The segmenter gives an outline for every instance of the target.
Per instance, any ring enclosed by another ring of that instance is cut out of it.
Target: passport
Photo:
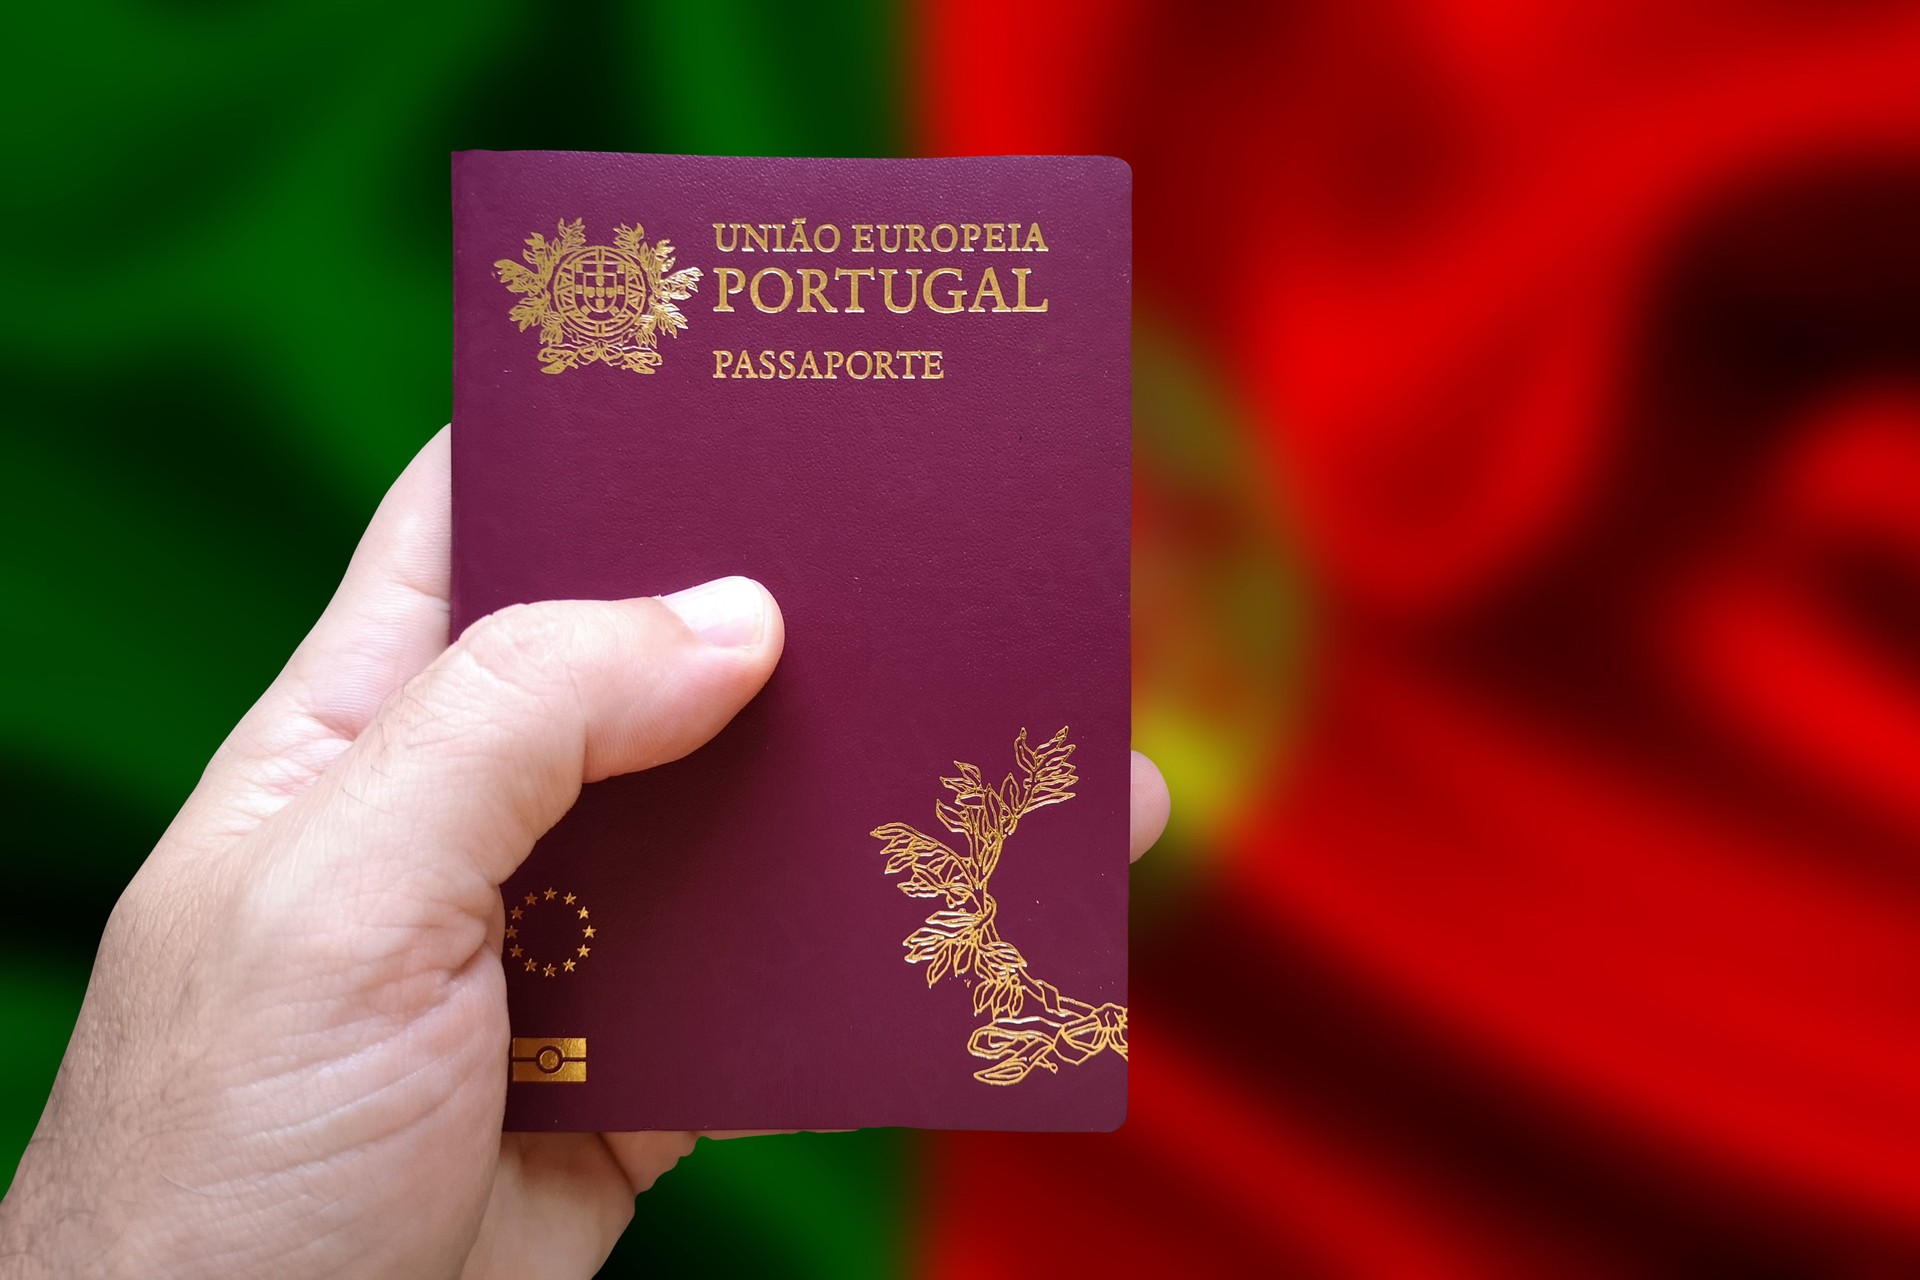
[[[787,647],[767,687],[713,741],[680,762],[591,785],[505,886],[508,1130],[912,1127],[1066,1131],[1116,1128],[1126,1108],[1129,746],[1130,173],[1108,158],[773,159],[470,151],[454,156],[453,631],[517,601],[655,596],[729,574],[757,577],[782,605]]]

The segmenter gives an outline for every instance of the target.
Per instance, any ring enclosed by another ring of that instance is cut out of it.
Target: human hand
[[[771,596],[747,579],[724,579],[661,599],[521,605],[479,621],[448,648],[448,436],[442,431],[388,492],[329,607],[278,678],[219,748],[194,792],[115,906],[54,1091],[0,1211],[0,1256],[25,1275],[591,1276],[631,1218],[633,1197],[693,1147],[693,1133],[502,1134],[507,1028],[499,886],[588,782],[673,761],[707,741],[762,687],[782,651],[783,620]],[[1169,801],[1156,769],[1134,757],[1132,855],[1136,859],[1164,827]]]

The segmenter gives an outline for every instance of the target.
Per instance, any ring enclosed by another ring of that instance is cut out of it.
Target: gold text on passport
[[[1029,297],[1030,268],[1012,268],[1005,282],[991,265],[971,276],[960,268],[834,268],[800,268],[793,272],[771,267],[750,274],[736,267],[716,267],[715,313],[735,311],[732,299],[742,294],[757,312],[774,315],[792,308],[798,313],[863,313],[871,309],[906,315],[923,306],[930,312],[950,315],[962,312],[1023,313],[1037,314],[1049,311],[1049,299]]]
[[[741,380],[813,381],[818,380],[942,380],[945,376],[941,350],[808,350],[804,351],[763,349],[756,351],[715,349],[713,378]]]
[[[852,223],[848,251],[860,253],[939,252],[1048,252],[1048,248],[1039,223],[991,222],[987,223],[890,224]],[[797,217],[787,222],[713,223],[715,250],[725,252],[838,252],[844,239],[837,225],[823,222],[809,230],[807,218]]]

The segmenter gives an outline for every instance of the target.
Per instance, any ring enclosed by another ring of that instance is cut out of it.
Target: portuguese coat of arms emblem
[[[521,299],[508,312],[521,331],[539,326],[541,370],[552,375],[596,362],[638,373],[652,374],[663,362],[657,346],[660,334],[676,335],[689,324],[674,302],[690,297],[702,273],[696,267],[674,271],[673,247],[667,239],[649,243],[639,225],[617,227],[613,245],[587,245],[582,220],[562,221],[551,239],[537,231],[527,239],[522,263],[505,258],[494,263],[499,279]]]

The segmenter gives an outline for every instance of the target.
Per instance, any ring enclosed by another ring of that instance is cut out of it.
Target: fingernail
[[[719,647],[751,647],[760,641],[766,630],[766,596],[758,584],[748,578],[735,576],[718,579],[662,597],[662,602],[675,613],[698,635],[709,644]]]

